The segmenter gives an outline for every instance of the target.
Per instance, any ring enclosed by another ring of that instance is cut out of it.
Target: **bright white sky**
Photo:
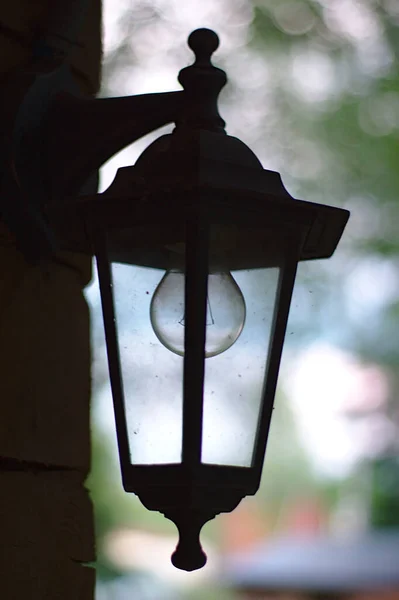
[[[388,395],[388,382],[382,370],[375,367],[364,367],[351,355],[326,343],[318,342],[304,349],[293,363],[284,369],[285,376],[283,381],[293,405],[300,434],[304,444],[312,454],[313,461],[319,472],[332,475],[340,475],[349,469],[358,460],[366,455],[372,455],[379,450],[378,443],[382,433],[389,436],[389,424],[384,422],[371,423],[366,416],[362,417],[360,412],[376,410],[385,403]],[[345,415],[346,411],[359,414],[357,420],[350,420]]]

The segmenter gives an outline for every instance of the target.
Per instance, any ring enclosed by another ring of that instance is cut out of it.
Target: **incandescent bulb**
[[[206,358],[218,355],[233,345],[238,338],[244,326],[246,313],[245,300],[239,287],[230,272],[216,272],[208,274],[208,284],[205,355]],[[183,270],[169,270],[165,274],[157,287],[151,300],[150,313],[151,324],[156,335],[162,344],[171,351],[181,356],[184,356],[184,347],[185,329],[184,324],[185,306],[185,275]]]

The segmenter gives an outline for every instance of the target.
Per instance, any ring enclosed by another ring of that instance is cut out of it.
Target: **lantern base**
[[[171,562],[176,568],[190,572],[201,568],[207,563],[207,557],[202,548],[200,541],[200,531],[205,523],[214,518],[215,514],[197,511],[170,511],[164,513],[167,518],[174,522],[179,532],[179,541],[171,558]]]
[[[179,532],[179,541],[172,557],[172,564],[177,568],[188,571],[200,569],[206,564],[206,556],[202,549],[199,537],[203,525],[221,513],[227,513],[233,511],[244,497],[255,494],[258,488],[259,478],[252,468],[215,465],[200,463],[196,470],[184,464],[146,465],[126,465],[122,464],[122,480],[125,491],[136,494],[146,508],[163,514],[175,524]]]

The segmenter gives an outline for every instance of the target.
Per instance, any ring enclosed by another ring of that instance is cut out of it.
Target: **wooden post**
[[[46,263],[31,266],[17,250],[13,238],[0,221],[0,571],[0,598],[7,600],[90,600],[94,598],[95,570],[84,564],[95,560],[92,506],[84,483],[90,468],[90,345],[88,308],[81,291],[91,278],[91,258],[80,254],[62,253]],[[37,30],[48,3],[44,0],[14,0],[2,3],[0,35],[0,75],[16,73],[29,63],[31,32]],[[72,61],[72,69],[83,91],[92,94],[96,92],[101,58],[101,0],[92,0],[87,20],[82,31],[82,43]]]
[[[76,255],[64,255],[64,264],[51,263],[33,267],[27,264],[13,246],[0,247],[0,349],[1,365],[0,388],[1,408],[0,431],[0,598],[91,600],[94,593],[95,570],[81,564],[94,560],[94,540],[92,508],[84,482],[90,468],[90,418],[89,413],[90,379],[89,317],[81,288],[90,280],[90,258]]]

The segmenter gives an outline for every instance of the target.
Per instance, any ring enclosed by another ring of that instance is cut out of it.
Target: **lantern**
[[[251,150],[242,141],[227,135],[217,109],[217,97],[226,80],[224,72],[213,66],[209,57],[219,44],[216,34],[203,28],[190,35],[189,44],[197,57],[193,65],[180,72],[179,80],[184,87],[185,104],[174,132],[155,140],[132,167],[120,169],[111,187],[101,195],[81,203],[91,233],[99,277],[122,476],[125,491],[136,493],[146,508],[164,513],[179,528],[180,540],[172,559],[174,566],[187,570],[201,568],[207,560],[198,540],[201,527],[218,513],[232,511],[244,496],[255,494],[259,486],[290,303],[298,261],[332,256],[348,218],[348,211],[294,199],[287,193],[277,173],[265,170]]]

